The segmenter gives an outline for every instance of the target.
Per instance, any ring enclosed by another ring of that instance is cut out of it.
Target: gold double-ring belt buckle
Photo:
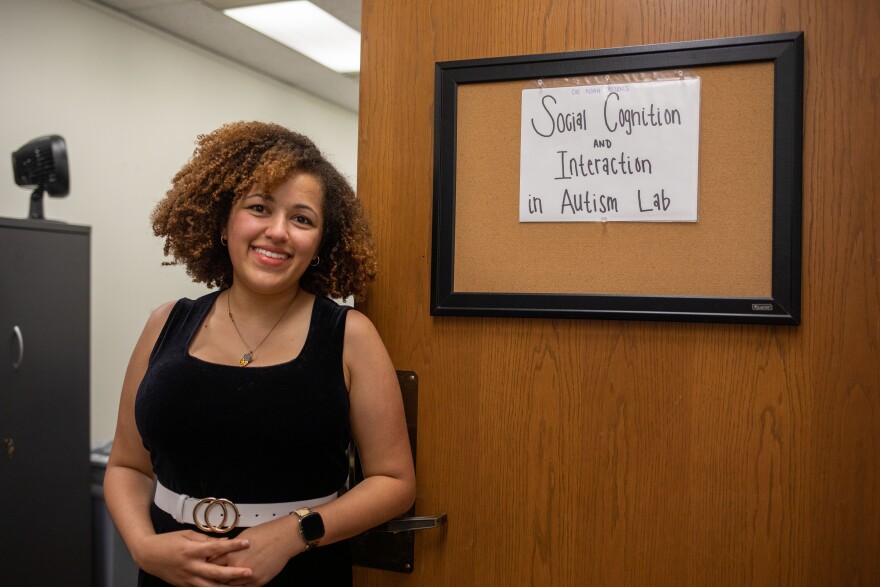
[[[230,531],[237,526],[240,515],[238,510],[234,503],[227,499],[209,497],[199,500],[193,509],[193,522],[201,531],[224,534]],[[219,524],[215,524],[210,521],[210,513],[216,507],[222,508],[222,517]]]

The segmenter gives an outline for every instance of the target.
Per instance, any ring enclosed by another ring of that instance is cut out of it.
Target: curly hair
[[[183,264],[194,281],[221,288],[232,286],[233,270],[228,251],[219,240],[233,205],[256,184],[269,192],[298,172],[308,172],[317,178],[323,189],[324,234],[318,250],[320,262],[317,266],[309,266],[300,281],[301,287],[313,294],[332,297],[344,297],[363,294],[377,272],[374,247],[365,214],[350,184],[307,137],[275,124],[256,122],[239,122],[225,125],[208,134],[199,136],[193,156],[172,179],[172,187],[154,209],[151,218],[154,234],[165,238],[164,254],[174,259],[168,265]]]

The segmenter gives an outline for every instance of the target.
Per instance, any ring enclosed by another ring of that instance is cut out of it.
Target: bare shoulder
[[[368,317],[356,310],[350,310],[346,318],[345,332],[343,352],[343,361],[347,382],[356,383],[359,375],[367,379],[375,377],[381,373],[387,372],[394,373],[390,358],[377,330]]]
[[[143,330],[137,346],[138,350],[145,345],[151,349],[158,337],[177,301],[178,300],[171,300],[162,304],[152,311]]]
[[[359,311],[353,309],[348,312],[345,325],[344,354],[352,358],[361,358],[368,359],[377,355],[387,355],[385,346],[376,328],[369,318]]]
[[[177,300],[170,300],[163,303],[153,310],[150,315],[147,325],[149,326],[153,326],[157,323],[161,329],[177,302]]]
[[[347,312],[345,331],[345,339],[347,344],[350,340],[355,343],[362,342],[364,338],[376,337],[378,340],[379,336],[377,330],[368,317],[356,309],[352,309]]]
[[[131,370],[132,364],[146,366],[146,362],[170,314],[176,303],[176,299],[163,303],[151,312],[135,346],[129,367]]]

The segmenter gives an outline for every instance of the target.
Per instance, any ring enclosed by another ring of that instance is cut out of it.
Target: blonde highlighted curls
[[[323,155],[309,138],[275,124],[252,122],[237,122],[222,127],[209,134],[199,136],[193,156],[173,178],[171,188],[155,208],[151,217],[154,234],[165,238],[164,253],[174,260],[166,264],[183,264],[194,281],[204,283],[211,287],[230,287],[233,279],[232,265],[227,250],[219,240],[233,204],[256,184],[270,192],[295,173],[306,172],[315,175],[323,189],[324,234],[318,252],[320,263],[308,267],[300,282],[302,288],[314,294],[338,298],[363,294],[376,275],[375,252],[365,214],[349,183]]]

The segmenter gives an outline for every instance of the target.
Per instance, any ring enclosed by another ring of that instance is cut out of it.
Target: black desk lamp
[[[35,188],[31,195],[29,214],[30,219],[44,219],[43,210],[43,195],[45,191],[52,197],[63,197],[69,194],[69,173],[66,144],[63,138],[57,135],[50,135],[31,140],[12,154],[13,173],[16,185]]]

